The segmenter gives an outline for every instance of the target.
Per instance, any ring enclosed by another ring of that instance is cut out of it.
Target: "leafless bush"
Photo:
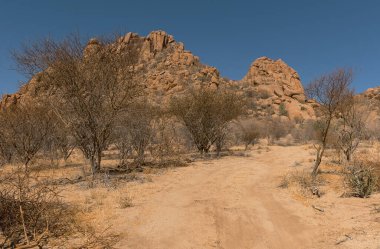
[[[216,90],[205,90],[203,89],[198,92],[193,92],[181,98],[174,98],[171,102],[171,113],[181,120],[187,128],[198,150],[201,154],[209,152],[211,146],[219,139],[219,145],[223,139],[224,139],[229,122],[238,117],[243,111],[243,106],[241,101],[238,96],[232,93],[223,92]],[[218,154],[221,147],[217,146]]]
[[[262,133],[262,129],[261,125],[257,122],[251,122],[240,122],[240,127],[241,139],[243,142],[245,146],[245,150],[247,150],[248,149],[249,145],[255,145],[261,137],[263,137]]]
[[[56,125],[50,140],[49,139],[48,148],[46,149],[48,152],[50,147],[50,152],[57,153],[58,153],[58,157],[62,158],[66,162],[73,152],[76,146],[74,136],[70,135],[70,131],[69,131],[67,126],[60,120],[56,120]]]
[[[3,241],[0,242],[0,247],[17,247],[30,248],[43,245],[49,237],[56,237],[65,234],[69,228],[71,215],[70,210],[66,205],[64,205],[58,195],[57,189],[42,182],[31,176],[29,173],[22,170],[17,170],[6,176],[1,179],[0,186],[0,239],[3,235]]]
[[[188,134],[185,134],[186,130],[182,125],[175,121],[175,119],[165,114],[160,114],[153,122],[153,131],[152,142],[150,148],[150,152],[154,160],[160,165],[176,164],[180,164],[181,160],[181,154],[187,151],[185,145],[188,139]]]
[[[119,119],[118,123],[115,128],[114,137],[112,140],[119,153],[119,167],[125,168],[129,168],[128,161],[128,160],[132,155],[132,151],[133,151],[132,147],[130,143],[130,139],[128,135],[128,131],[126,127],[122,125],[121,120],[123,120],[123,117]]]
[[[55,115],[52,117],[56,120],[53,120],[54,126],[51,130],[50,134],[46,138],[43,146],[37,158],[49,159],[51,161],[46,165],[49,167],[58,167],[62,159],[65,164],[73,152],[76,147],[75,140],[70,134],[70,133],[65,126],[62,121],[58,119],[59,118]],[[40,160],[40,164],[42,163]]]
[[[303,122],[299,124],[298,124],[292,128],[291,133],[293,137],[297,142],[302,143],[306,143],[308,142],[317,140],[318,132],[317,125],[314,120],[307,120]]]
[[[308,97],[316,99],[319,103],[319,116],[320,140],[315,144],[316,152],[316,158],[314,167],[312,173],[312,175],[316,176],[324,154],[326,147],[328,143],[327,139],[333,121],[338,115],[340,111],[341,111],[346,99],[352,97],[352,90],[349,88],[352,81],[352,72],[349,70],[339,69],[327,75],[325,75],[314,81],[308,86],[307,91]]]
[[[153,131],[152,124],[158,112],[151,106],[144,101],[140,101],[130,106],[129,111],[118,117],[118,123],[115,141],[120,153],[121,163],[126,165],[126,157],[134,151],[137,155],[134,161],[140,165],[144,163],[146,149],[151,143],[151,139],[153,135]]]
[[[322,184],[322,180],[316,177],[311,176],[310,174],[304,171],[295,171],[287,174],[283,176],[279,185],[280,188],[288,188],[292,186],[295,186],[298,192],[299,191],[302,195],[307,196],[315,196],[320,197],[325,193],[319,189]]]
[[[54,115],[46,106],[36,103],[29,103],[25,104],[20,104],[11,108],[7,108],[0,112],[0,132],[2,151],[5,155],[1,156],[8,160],[12,159],[16,163],[22,163],[27,171],[30,162],[35,157],[37,153],[41,151],[52,134],[55,126]]]
[[[348,167],[346,174],[346,182],[350,190],[350,195],[362,198],[366,198],[370,196],[373,192],[377,190],[378,184],[378,177],[375,173],[375,170],[369,165],[367,165],[362,162],[355,162],[354,164]]]
[[[131,196],[124,194],[125,195],[120,195],[117,200],[119,207],[119,208],[123,209],[128,208],[133,206],[133,201],[131,197]]]
[[[264,137],[266,137],[268,144],[272,144],[276,141],[290,134],[292,128],[292,124],[288,119],[287,121],[280,118],[269,118],[262,121],[261,120],[262,133]]]
[[[92,172],[95,173],[99,170],[101,165],[102,153],[108,146],[114,130],[117,116],[126,111],[128,107],[142,91],[140,84],[134,78],[134,66],[137,60],[137,48],[132,44],[118,50],[111,42],[102,42],[92,38],[88,44],[84,44],[78,36],[70,36],[60,42],[56,42],[51,39],[47,39],[25,47],[19,52],[14,53],[14,57],[20,70],[32,76],[39,72],[39,86],[51,94],[48,99],[55,111],[71,132],[78,146],[82,151],[91,164]]]
[[[108,227],[102,231],[98,232],[91,226],[82,226],[76,228],[77,232],[81,235],[80,242],[76,244],[69,248],[78,249],[85,249],[98,248],[111,249],[115,248],[115,244],[119,241],[120,237],[118,234],[113,233],[109,231],[111,227]]]
[[[12,153],[13,155],[12,149],[8,144],[5,137],[1,135],[0,136],[0,166],[4,165],[5,164],[11,163],[12,159]]]
[[[361,142],[366,136],[366,127],[365,123],[368,115],[368,111],[364,107],[360,106],[353,96],[346,98],[343,106],[342,106],[340,114],[341,116],[335,127],[335,131],[337,135],[336,144],[339,151],[343,152],[344,155],[347,161],[351,161],[352,155],[356,150]]]

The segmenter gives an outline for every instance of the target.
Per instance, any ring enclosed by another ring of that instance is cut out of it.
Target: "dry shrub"
[[[95,205],[97,206],[101,206],[104,204],[104,200],[107,196],[106,193],[102,192],[100,192],[95,189],[96,190],[91,191],[90,198]]]
[[[240,130],[239,133],[241,141],[244,143],[245,149],[246,150],[249,148],[249,144],[254,146],[257,142],[258,144],[259,139],[263,137],[262,130],[262,126],[259,122],[251,120],[248,120],[244,122],[240,121],[239,126]]]
[[[144,99],[140,102],[137,102],[130,106],[129,111],[124,114],[119,116],[119,122],[117,128],[116,137],[116,144],[119,149],[121,158],[121,166],[126,162],[127,154],[134,152],[136,155],[134,162],[139,166],[143,165],[145,161],[145,153],[148,147],[151,143],[152,136],[154,131],[152,125],[154,118],[157,116],[158,110],[149,104]]]
[[[302,195],[307,197],[315,195],[319,197],[323,195],[324,193],[318,188],[322,185],[322,181],[319,177],[315,177],[311,176],[309,172],[303,171],[292,171],[294,172],[290,172],[283,176],[279,185],[280,188],[286,188],[295,187],[297,191],[301,193]]]
[[[291,131],[291,133],[296,142],[303,144],[304,144],[316,139],[317,135],[317,132],[315,126],[315,122],[312,120],[308,120],[301,122],[296,124]]]
[[[77,237],[75,237],[70,240],[70,248],[77,249],[110,249],[115,248],[114,246],[120,239],[119,235],[112,232],[109,227],[99,232],[92,226],[87,225],[87,226],[76,227],[77,233]]]
[[[350,86],[353,77],[352,70],[338,69],[333,72],[322,76],[309,84],[306,90],[307,95],[310,99],[314,99],[319,102],[318,113],[319,118],[316,124],[320,135],[318,140],[317,138],[316,149],[316,158],[312,173],[315,177],[318,173],[318,169],[322,161],[323,155],[328,144],[328,137],[331,132],[332,124],[337,116],[341,115],[342,110],[347,104],[347,99],[352,99],[353,91]]]
[[[51,93],[48,99],[51,108],[63,121],[75,140],[77,146],[90,161],[92,173],[97,173],[101,168],[102,153],[110,143],[116,126],[117,117],[126,111],[130,104],[136,101],[137,97],[141,96],[143,89],[139,81],[134,78],[136,72],[130,68],[137,64],[138,50],[136,44],[129,44],[116,52],[110,46],[114,41],[91,39],[91,50],[79,35],[71,35],[58,42],[48,38],[29,44],[12,54],[19,70],[29,76],[39,75],[38,86],[47,92]]]
[[[30,101],[28,103],[7,108],[0,112],[0,148],[0,157],[6,162],[22,163],[27,171],[29,165],[36,156],[42,149],[51,136],[55,126],[55,121],[54,114],[43,104]]]
[[[193,91],[186,95],[181,97],[173,98],[170,103],[170,113],[177,117],[186,127],[189,132],[194,143],[201,154],[208,154],[212,145],[216,145],[217,153],[219,153],[226,137],[228,125],[244,112],[244,103],[239,96],[235,93],[218,90],[202,89],[198,91]]]
[[[285,137],[290,133],[293,126],[292,122],[286,119],[278,118],[273,118],[271,119],[262,120],[261,122],[262,132],[263,136],[267,138],[268,144],[272,144],[276,141],[277,141],[281,138]]]
[[[287,116],[289,115],[285,105],[286,104],[282,103],[279,105],[279,115],[282,116]]]
[[[284,189],[289,187],[290,185],[290,178],[288,174],[285,174],[287,175],[283,175],[281,178],[281,181],[279,185],[278,186],[279,188],[283,188]]]
[[[378,186],[378,177],[375,172],[375,168],[370,164],[363,162],[355,162],[352,166],[348,167],[345,178],[347,186],[348,186],[350,191],[348,194],[355,197],[366,198],[370,196],[373,192],[377,190]]]
[[[267,90],[263,89],[259,89],[261,90],[258,90],[257,95],[258,98],[263,99],[267,99],[271,97],[271,93]]]
[[[173,166],[179,166],[183,164],[181,153],[182,154],[189,150],[184,145],[188,142],[189,134],[186,133],[186,128],[174,120],[173,118],[166,115],[161,115],[153,121],[153,134],[150,149],[150,153],[156,165],[160,167]]]
[[[287,136],[281,138],[277,141],[277,145],[282,146],[289,146],[293,145],[295,141],[294,140],[294,139],[291,134],[290,134],[286,135]]]
[[[122,209],[128,208],[133,206],[133,202],[132,197],[128,194],[120,194],[117,199],[118,207]]]
[[[3,177],[0,183],[0,247],[15,246],[41,246],[47,243],[47,238],[62,236],[68,232],[69,226],[72,222],[72,210],[61,201],[56,188],[45,183],[19,169]]]
[[[6,164],[7,164],[11,163],[13,155],[12,149],[11,149],[7,143],[6,138],[5,140],[3,136],[0,136],[0,167]]]

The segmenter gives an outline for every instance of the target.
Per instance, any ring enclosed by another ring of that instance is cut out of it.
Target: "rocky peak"
[[[253,62],[246,76],[241,80],[256,85],[264,85],[271,86],[276,93],[275,94],[285,95],[291,97],[295,97],[301,101],[305,101],[304,91],[300,78],[297,72],[280,59],[276,60],[273,60],[267,57],[260,57]]]
[[[168,35],[166,32],[162,31],[152,31],[147,37],[148,41],[149,39],[151,43],[154,51],[161,51],[165,48],[166,48],[168,44],[174,42],[174,39],[172,35]]]
[[[239,87],[253,96],[260,96],[257,101],[260,110],[267,106],[272,106],[274,110],[275,115],[286,113],[292,119],[298,116],[306,119],[314,117],[315,114],[313,108],[307,103],[303,87],[299,76],[297,72],[280,59],[274,60],[267,57],[260,57],[252,63],[245,77],[238,82]]]
[[[361,112],[365,114],[366,116],[366,126],[370,129],[377,130],[377,127],[379,127],[380,121],[380,87],[373,87],[375,88],[370,88],[366,90],[366,91],[355,96],[355,97],[358,102],[361,109]]]
[[[85,57],[90,54],[96,53],[100,47],[101,45],[100,41],[99,41],[95,38],[91,38],[87,44],[84,50],[84,55]]]
[[[111,51],[118,53],[122,53],[127,46],[134,46],[138,52],[138,62],[135,68],[137,72],[136,76],[141,83],[145,85],[145,90],[152,101],[165,103],[170,100],[171,96],[183,93],[192,88],[196,89],[203,86],[215,88],[219,86],[221,78],[217,69],[200,63],[199,57],[195,56],[189,51],[185,50],[185,47],[183,43],[175,41],[174,37],[161,30],[151,32],[146,36],[141,36],[136,33],[130,32],[121,37],[113,44],[111,44]]]
[[[131,45],[138,53],[138,59],[136,67],[136,79],[143,84],[149,99],[160,105],[165,105],[171,97],[183,94],[191,89],[195,90],[201,88],[221,88],[227,90],[236,91],[252,101],[251,114],[259,116],[274,115],[281,116],[285,115],[292,119],[299,116],[306,119],[314,116],[313,109],[310,104],[305,102],[305,97],[299,76],[296,71],[281,60],[275,60],[265,57],[259,58],[253,62],[246,76],[241,81],[233,81],[222,78],[216,68],[202,64],[197,56],[186,50],[183,43],[175,41],[174,37],[159,29],[150,33],[146,36],[140,36],[136,33],[130,32],[119,38],[113,43],[108,45],[109,53],[123,53]],[[4,96],[0,107],[20,102],[24,99],[42,96],[48,91],[42,88],[40,82],[43,78],[40,74],[35,76],[15,95]],[[97,39],[90,39],[85,47],[84,56],[98,51],[103,44]]]
[[[361,94],[358,95],[369,100],[371,100],[380,101],[380,87],[376,87],[374,88],[370,88],[366,90],[366,91]]]
[[[164,31],[159,30],[157,31],[153,31],[149,33],[147,37],[142,37],[140,36],[136,33],[130,32],[123,36],[118,39],[118,43],[129,44],[133,42],[140,41],[148,41],[155,52],[156,51],[161,51],[165,48],[166,48],[169,43],[175,42],[173,36],[168,34]]]

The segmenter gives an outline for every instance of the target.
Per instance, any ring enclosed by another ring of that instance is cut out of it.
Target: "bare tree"
[[[151,144],[149,148],[152,156],[160,165],[164,165],[168,163],[180,161],[181,153],[187,151],[183,146],[185,145],[187,140],[187,136],[183,133],[186,128],[176,122],[174,118],[168,113],[160,111],[153,121],[152,128],[153,126],[153,135],[151,139]]]
[[[316,176],[326,148],[328,135],[333,121],[339,114],[346,99],[352,95],[352,90],[349,88],[352,81],[352,70],[339,69],[331,73],[323,76],[309,84],[306,91],[309,98],[312,98],[319,102],[319,120],[318,120],[320,131],[320,136],[318,140],[318,144],[315,145],[317,153],[312,175]]]
[[[117,134],[116,143],[119,149],[123,163],[125,163],[125,153],[131,152],[131,149],[135,151],[137,155],[135,162],[141,165],[144,163],[145,156],[145,152],[149,144],[150,144],[153,133],[152,123],[156,115],[155,109],[145,100],[137,102],[131,105],[129,111],[123,115],[119,116],[119,122],[117,128]]]
[[[55,125],[50,136],[46,140],[45,145],[43,149],[44,154],[51,159],[53,165],[54,159],[58,163],[60,159],[64,159],[65,164],[71,155],[76,147],[75,140],[66,126],[55,114],[54,116],[55,120]]]
[[[8,144],[6,140],[6,136],[5,138],[4,135],[1,135],[0,138],[0,166],[5,165],[3,164],[11,163],[12,157],[13,152],[11,147]]]
[[[106,43],[93,39],[85,46],[77,36],[70,36],[61,42],[57,42],[47,39],[27,47],[20,52],[14,54],[15,59],[21,69],[31,75],[39,73],[39,81],[40,87],[44,87],[50,95],[49,98],[55,112],[75,138],[76,144],[90,161],[92,172],[96,173],[101,167],[102,152],[109,145],[117,118],[120,114],[126,111],[135,98],[141,94],[142,88],[134,79],[134,67],[137,57],[137,49],[134,44],[118,47],[112,42]]]
[[[1,177],[0,184],[0,236],[0,248],[41,248],[49,237],[59,236],[70,230],[70,213],[68,209],[62,202],[58,194],[57,188],[39,180],[28,172],[17,169]]]
[[[272,144],[277,140],[284,137],[290,133],[293,124],[288,120],[286,121],[282,119],[279,117],[274,118],[270,117],[268,119],[268,117],[265,119],[260,121],[261,125],[260,126],[260,132],[267,140],[268,145]]]
[[[249,145],[253,145],[254,146],[258,141],[262,135],[262,128],[258,122],[251,121],[249,122],[239,122],[239,124],[241,131],[241,138],[244,143],[245,147],[245,150],[248,150]]]
[[[361,106],[357,99],[354,98],[354,96],[348,96],[343,105],[340,113],[341,117],[337,125],[337,131],[338,135],[337,144],[339,148],[345,156],[347,161],[350,161],[353,153],[358,147],[361,141],[365,138],[366,132],[366,127],[365,122],[369,113],[365,109],[365,107]]]
[[[173,114],[182,121],[189,131],[198,150],[201,154],[208,153],[211,146],[219,139],[223,139],[228,123],[239,116],[243,111],[243,104],[237,95],[216,90],[205,90],[203,89],[198,92],[193,92],[181,98],[172,99],[171,104],[171,113]]]
[[[12,155],[13,161],[22,163],[27,171],[30,163],[35,156],[44,146],[47,140],[50,137],[55,126],[54,118],[52,117],[55,115],[44,106],[37,103],[28,103],[26,104],[19,104],[11,108],[7,108],[0,112],[0,135],[3,147],[8,149]]]

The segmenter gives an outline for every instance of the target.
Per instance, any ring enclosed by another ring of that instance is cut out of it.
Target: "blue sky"
[[[104,1],[100,0],[0,0],[0,93],[10,93],[16,91],[25,78],[13,69],[14,67],[9,51],[16,49],[22,44],[48,36],[52,36],[59,39],[70,33],[79,32],[86,37],[132,31],[146,36],[152,30],[162,29],[173,35],[177,41],[184,42],[186,48],[199,57],[203,63],[217,67],[223,76],[233,79],[240,79],[244,76],[253,60],[264,55],[276,59],[281,58],[299,73],[304,85],[321,74],[331,71],[338,67],[352,67],[355,73],[354,86],[359,93],[370,87],[380,86],[380,1],[372,0],[361,1],[355,0],[269,0],[263,1],[189,0],[185,1],[175,0],[148,1],[142,0],[127,1],[115,0]]]

